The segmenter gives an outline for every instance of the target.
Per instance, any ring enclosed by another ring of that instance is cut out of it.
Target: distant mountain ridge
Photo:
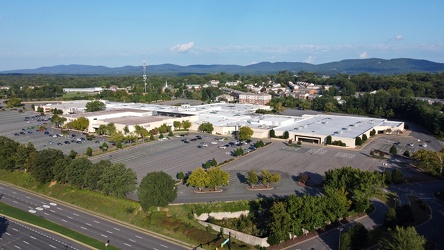
[[[339,73],[352,74],[367,73],[381,75],[400,74],[412,72],[426,72],[433,73],[444,72],[444,63],[438,63],[426,60],[403,58],[386,60],[386,59],[371,58],[369,59],[351,59],[315,65],[301,62],[274,62],[276,63],[264,62],[245,66],[235,65],[196,65],[182,66],[171,64],[147,65],[147,75],[175,75],[177,76],[191,74],[205,74],[225,72],[231,74],[252,74],[256,75],[265,74],[270,74],[285,70],[297,73],[300,71],[315,72],[319,74],[334,75]],[[141,66],[126,66],[113,68],[102,66],[95,66],[71,64],[73,65],[61,65],[46,67],[42,67],[35,69],[25,69],[1,71],[0,74],[46,74],[69,75],[142,75],[143,71]]]

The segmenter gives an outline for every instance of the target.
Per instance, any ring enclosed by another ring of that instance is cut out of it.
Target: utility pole
[[[145,95],[147,90],[147,86],[146,79],[147,81],[146,70],[146,64],[144,60],[143,62],[143,72],[144,88],[144,93]]]

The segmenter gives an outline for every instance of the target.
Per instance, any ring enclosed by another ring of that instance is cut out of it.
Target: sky
[[[247,65],[262,62],[303,62],[318,64],[349,59],[380,58],[384,59],[403,58],[424,59],[444,64],[444,1],[440,0],[343,0],[339,1],[325,0],[130,0],[79,0],[71,1],[49,0],[0,0],[0,70],[29,69],[47,66],[77,64],[117,67],[128,65],[155,65],[168,63],[180,65],[209,64],[224,64]]]

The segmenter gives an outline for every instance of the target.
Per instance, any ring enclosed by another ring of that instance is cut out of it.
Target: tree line
[[[163,172],[153,172],[149,173],[143,178],[139,187],[137,184],[137,176],[134,170],[128,168],[122,163],[113,163],[108,160],[102,160],[96,163],[92,163],[89,159],[82,157],[77,158],[73,155],[65,156],[63,152],[57,149],[45,149],[40,151],[36,150],[32,143],[25,145],[14,141],[4,136],[0,136],[0,169],[12,171],[26,171],[41,184],[46,184],[52,182],[57,182],[58,184],[67,185],[81,189],[87,189],[101,193],[105,195],[114,196],[120,198],[125,198],[128,193],[133,192],[137,190],[142,209],[147,210],[152,206],[165,206],[177,197],[177,191],[175,188],[175,181],[167,174]],[[154,187],[156,187],[152,190],[146,190]]]

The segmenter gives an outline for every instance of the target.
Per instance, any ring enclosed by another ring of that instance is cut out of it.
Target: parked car
[[[228,148],[224,145],[219,146],[220,149],[224,149]]]

